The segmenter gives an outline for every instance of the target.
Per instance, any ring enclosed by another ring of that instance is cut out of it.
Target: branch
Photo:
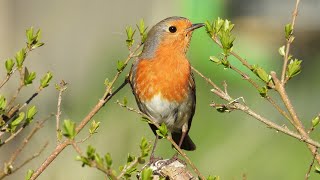
[[[107,87],[105,92],[101,99],[98,102],[88,114],[82,119],[80,123],[76,128],[76,134],[78,134],[92,118],[113,96],[114,95],[120,90],[119,88],[113,93],[112,94],[112,89],[114,84],[119,77],[120,75],[123,71],[122,70],[117,72],[117,73]],[[67,146],[71,144],[70,140],[66,140],[56,146],[55,150],[53,151],[41,165],[34,173],[30,179],[31,180],[35,180],[51,163]],[[142,44],[139,44],[128,56],[125,62],[124,63],[123,69],[126,67],[130,59],[132,59],[135,55],[135,54],[140,48]]]
[[[57,144],[60,140],[59,139],[61,131],[60,133],[60,124],[61,108],[62,94],[67,88],[67,84],[66,82],[62,80],[60,83],[60,85],[57,85],[58,90],[59,90],[57,106],[56,121],[56,132]]]
[[[310,173],[315,161],[317,153],[317,149],[314,153],[312,160],[310,164],[307,172],[305,178],[305,180],[308,180],[310,176]]]
[[[282,115],[292,124],[293,124],[291,119],[289,115],[273,100],[270,96],[266,95],[265,98],[278,112]],[[233,70],[240,75],[253,86],[258,90],[260,89],[259,85],[254,81],[251,79],[249,75],[241,71],[241,70],[230,64],[229,67],[229,68]],[[232,50],[230,53],[232,55],[242,63],[242,65],[243,65],[251,71],[252,71],[253,67],[248,63],[248,61],[243,58],[238,54]],[[218,39],[214,36],[212,36],[211,38],[220,48],[224,48],[223,47]],[[202,78],[206,78],[198,71],[197,72]],[[268,86],[272,86],[271,82],[270,84],[269,82]],[[195,71],[196,71],[194,68],[192,69]]]
[[[202,179],[206,179],[200,172],[187,155],[183,151],[174,141],[171,136],[166,136],[166,138],[174,147],[179,153],[187,162],[198,176]],[[136,113],[140,115],[145,118],[146,118],[151,122],[148,122],[154,125],[159,129],[160,127],[153,118],[150,117],[146,114],[138,110],[131,107],[129,107],[123,104],[118,101],[117,100],[117,104],[118,104],[122,107],[126,108],[128,110]]]
[[[0,88],[2,88],[7,82],[15,72],[17,69],[18,68],[14,68],[14,70],[13,68],[11,72],[7,74],[6,78],[0,83]]]
[[[275,72],[272,71],[271,74],[273,80],[275,85],[275,89],[279,94],[282,100],[290,114],[292,118],[294,125],[294,126],[304,139],[309,139],[309,135],[299,118],[290,100],[284,87],[284,83],[280,82],[280,81],[277,77]],[[308,148],[309,148],[311,152],[316,152],[318,146],[316,146],[316,147],[309,144],[308,143]],[[320,164],[320,156],[318,155],[316,155],[316,159]]]
[[[12,166],[19,155],[26,146],[30,141],[37,131],[43,127],[43,125],[51,116],[47,117],[47,118],[40,122],[37,122],[37,124],[29,134],[24,140],[20,147],[17,148],[15,152],[11,155],[10,159],[5,163],[7,167],[8,166]],[[47,146],[48,144],[47,142],[40,151],[29,158],[20,165],[15,169],[11,170],[10,174],[11,174],[15,171],[16,171],[28,163],[32,160],[40,155]],[[0,179],[1,179],[8,175],[8,173],[2,172],[0,172]]]
[[[306,143],[316,147],[320,147],[320,143],[308,137],[309,138],[306,138],[290,130],[279,125],[264,117],[263,117],[252,110],[247,106],[236,102],[233,102],[233,104],[232,104],[234,108],[242,111],[260,121],[265,124],[269,127],[283,133],[295,138]],[[199,74],[207,82],[215,88],[211,90],[211,91],[222,99],[226,100],[227,102],[231,102],[235,99],[232,98],[227,94],[216,89],[215,87],[219,87],[217,85],[208,78],[203,75],[204,74]],[[198,71],[193,67],[192,69],[198,74],[199,71]]]
[[[286,75],[287,66],[289,58],[289,56],[290,46],[293,40],[292,38],[291,40],[291,36],[288,40],[287,38],[286,50],[284,58],[283,69],[282,67],[281,83],[284,84],[286,83],[285,75]],[[292,20],[291,24],[292,30],[294,29],[295,21],[298,14],[298,8],[300,0],[296,0],[296,3],[295,8],[292,15]]]

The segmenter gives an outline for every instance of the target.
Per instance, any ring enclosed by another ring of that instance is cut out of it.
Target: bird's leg
[[[154,155],[155,150],[158,140],[159,137],[157,133],[156,136],[152,150],[150,155],[150,159],[149,160],[151,164],[156,161],[160,159],[161,158],[155,158]]]
[[[180,147],[178,148],[181,148],[183,141],[187,133],[188,129],[188,125],[186,122],[182,127],[182,132],[178,146]],[[170,162],[172,162],[178,159],[178,157],[179,153],[177,151],[170,160],[172,161]]]

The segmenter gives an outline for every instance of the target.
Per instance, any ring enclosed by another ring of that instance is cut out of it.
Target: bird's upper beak
[[[205,26],[205,24],[203,23],[195,23],[197,24],[192,24],[188,29],[187,27],[186,31],[189,32],[201,27]]]

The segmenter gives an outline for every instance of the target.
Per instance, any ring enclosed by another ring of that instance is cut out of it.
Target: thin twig
[[[21,126],[19,129],[12,134],[4,141],[0,143],[0,147],[6,144],[16,137],[21,131],[22,133],[22,130],[27,126]]]
[[[118,179],[113,173],[111,169],[105,168],[106,167],[99,165],[101,164],[96,163],[96,161],[92,160],[91,160],[88,162],[90,167],[92,167],[96,168],[108,176],[113,180],[118,180]],[[81,156],[83,156],[83,154],[80,148],[77,144],[79,143],[77,142],[73,141],[69,144],[71,144],[77,153]]]
[[[39,122],[38,121],[36,125],[33,129],[29,134],[24,140],[22,144],[12,155],[8,162],[8,164],[12,164],[16,159],[21,152],[30,141],[30,139],[34,136],[37,131],[43,127],[43,124],[53,115],[48,116],[46,119],[45,119]]]
[[[314,153],[313,158],[310,164],[307,172],[305,178],[305,180],[308,180],[310,176],[310,173],[314,164],[317,154],[317,149]]]
[[[59,137],[61,132],[60,131],[60,124],[61,108],[62,94],[67,88],[67,84],[66,82],[62,80],[60,83],[59,88],[58,100],[57,105],[56,122],[56,135],[57,143],[59,143]]]
[[[71,144],[79,155],[82,156],[82,152],[78,145],[77,146],[77,142],[72,142]]]
[[[206,179],[200,172],[194,164],[190,159],[182,150],[174,141],[171,136],[167,136],[166,138],[175,148],[184,159],[188,161],[187,162],[198,176],[202,179]],[[117,100],[117,104],[125,108],[130,111],[134,112],[149,120],[151,124],[155,125],[158,129],[160,128],[159,124],[157,124],[155,120],[144,113],[134,108],[130,107],[127,106],[123,104],[118,101]]]
[[[34,159],[40,156],[43,151],[45,150],[49,143],[48,141],[47,141],[38,152],[37,152],[27,159],[21,164],[11,172],[14,173],[16,171],[17,171],[24,166],[30,162]]]
[[[275,88],[279,94],[283,102],[287,109],[290,114],[294,124],[294,126],[304,139],[308,139],[310,138],[309,135],[306,130],[299,118],[290,100],[284,87],[285,84],[281,83],[279,79],[277,78],[276,73],[272,71],[271,74],[273,80],[275,84]],[[315,146],[308,144],[308,148],[309,148],[311,152],[315,152],[317,148]],[[316,155],[316,159],[320,164],[320,156],[318,155]]]
[[[10,169],[10,173],[7,173],[3,171],[1,172],[0,170],[0,180],[4,178],[9,175],[14,173],[23,167],[34,159],[40,156],[43,151],[44,151],[47,146],[48,146],[49,142],[46,142],[38,152],[34,154],[30,157],[27,159],[22,163],[15,168],[14,168],[11,163],[10,165],[12,169]]]
[[[10,107],[14,102],[16,98],[17,98],[21,91],[24,86],[24,84],[20,84],[15,93],[10,100],[7,106]]]
[[[238,109],[242,111],[260,121],[265,124],[269,127],[283,133],[295,138],[306,143],[316,147],[320,147],[320,143],[310,138],[306,138],[290,130],[275,123],[268,119],[263,117],[255,112],[256,111],[251,110],[248,106],[240,104],[241,103],[234,103],[234,106]],[[211,90],[211,91],[221,98],[229,102],[233,101],[233,97],[232,99],[228,94],[225,94],[222,90],[222,92],[215,89],[216,86],[217,88],[217,85],[208,78],[207,78],[202,74],[200,73],[199,75],[207,82],[215,88]],[[193,68],[194,72],[195,72],[198,74],[199,71],[195,71],[195,68]]]
[[[15,72],[17,70],[16,66],[15,68],[13,68],[11,72],[7,74],[6,78],[0,83],[0,88],[2,88],[8,81]]]
[[[53,115],[49,116],[45,119],[39,122],[37,122],[37,124],[28,135],[24,140],[21,145],[21,146],[17,148],[15,152],[12,154],[10,158],[5,164],[12,166],[19,155],[26,146],[30,141],[34,135],[35,135],[37,131],[43,127],[43,124]],[[47,142],[42,149],[39,152],[28,159],[20,165],[18,167],[16,170],[20,169],[22,167],[29,162],[35,158],[40,155],[40,153],[45,149],[43,148],[47,147]],[[6,173],[2,172],[0,172],[0,179],[1,179],[7,175]],[[12,171],[11,173],[13,173]]]
[[[119,179],[123,178],[123,177],[127,171],[128,170],[135,166],[137,163],[138,165],[139,160],[138,162],[138,158],[136,158],[131,162],[130,163],[130,164],[125,166],[118,176],[117,175],[117,179]]]
[[[102,97],[89,113],[82,119],[80,123],[76,128],[76,134],[78,134],[92,118],[119,90],[119,87],[118,90],[112,93],[111,94],[112,90],[114,84],[119,77],[122,71],[118,71],[117,73],[106,89],[105,93]],[[33,174],[30,180],[34,180],[50,165],[53,160],[57,158],[57,157],[65,148],[71,144],[72,143],[68,140],[63,141],[63,142],[56,146],[55,150],[51,153],[35,172]],[[141,47],[140,43],[128,56],[125,62],[124,61],[124,65],[123,69],[126,67],[129,61]]]
[[[290,46],[292,42],[291,36],[289,39],[287,39],[286,49],[284,58],[283,69],[282,67],[281,83],[284,85],[286,83],[285,74],[286,76],[287,65],[289,60],[289,56]],[[294,30],[294,27],[297,15],[298,15],[298,5],[299,7],[300,0],[296,0],[295,8],[292,15],[292,23],[291,21],[292,30]],[[293,34],[293,31],[292,32]]]

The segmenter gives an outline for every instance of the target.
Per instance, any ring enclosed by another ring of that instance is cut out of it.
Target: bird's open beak
[[[197,24],[193,24],[188,28],[186,29],[188,33],[189,32],[192,31],[198,28],[205,26],[205,24],[203,23],[195,23]]]

